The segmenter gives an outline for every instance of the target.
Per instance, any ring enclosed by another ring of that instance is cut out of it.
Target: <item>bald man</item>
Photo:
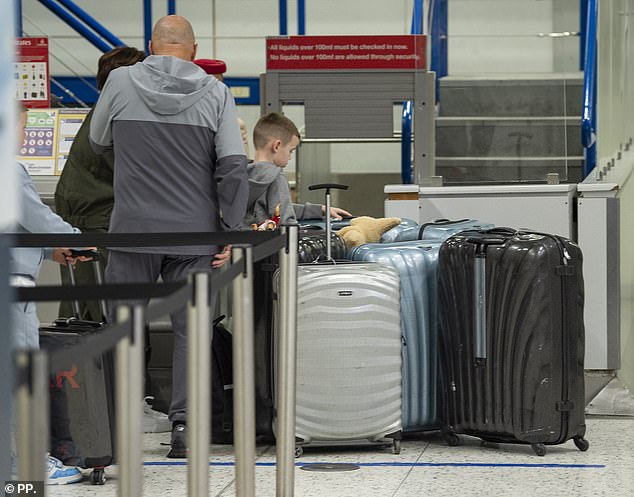
[[[167,16],[160,19],[154,28],[149,48],[151,55],[135,65],[116,69],[111,72],[95,107],[90,129],[90,139],[94,149],[102,152],[114,146],[114,206],[109,229],[110,233],[155,232],[212,232],[238,229],[245,214],[248,195],[247,163],[233,99],[227,87],[194,64],[197,46],[191,24],[182,16]],[[116,248],[112,250],[106,273],[107,280],[112,283],[155,282],[160,276],[166,281],[182,280],[191,271],[209,271],[222,265],[229,255],[228,251],[215,246],[188,246],[182,247]],[[174,335],[172,398],[169,413],[172,429],[171,449],[167,457],[186,457],[186,311],[182,309],[171,315]]]

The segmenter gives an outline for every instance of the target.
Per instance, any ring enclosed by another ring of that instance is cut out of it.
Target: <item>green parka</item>
[[[108,229],[114,201],[113,180],[114,156],[111,150],[102,155],[95,154],[89,142],[88,138],[93,111],[91,110],[79,130],[71,147],[68,158],[58,182],[55,193],[55,206],[57,214],[70,224],[79,228],[83,231],[104,230]]]

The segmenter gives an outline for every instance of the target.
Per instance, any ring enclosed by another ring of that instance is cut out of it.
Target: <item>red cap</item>
[[[217,59],[197,59],[193,61],[193,62],[210,75],[223,74],[227,71],[226,63],[224,61]]]

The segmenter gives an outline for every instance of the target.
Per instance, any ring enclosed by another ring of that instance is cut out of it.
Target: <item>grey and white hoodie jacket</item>
[[[193,63],[171,56],[149,56],[144,61],[131,66],[117,68],[110,73],[93,113],[90,130],[90,141],[96,152],[102,153],[109,147],[114,146],[114,206],[109,231],[113,233],[138,232],[209,232],[239,229],[245,214],[248,192],[246,159],[233,98],[228,88]],[[207,246],[191,247],[172,247],[126,248],[126,251],[166,254],[205,255],[216,253],[219,248]]]
[[[291,224],[303,219],[313,219],[323,217],[321,210],[321,205],[308,203],[304,204],[292,204],[289,183],[281,168],[270,162],[251,162],[247,167],[249,182],[249,199],[244,224],[244,229],[250,229],[253,223],[258,224],[274,217],[276,206],[280,205],[280,224]]]
[[[19,212],[17,224],[13,232],[22,233],[79,233],[80,231],[66,222],[41,201],[39,194],[29,174],[24,166],[18,163],[18,170]],[[11,274],[29,277],[35,281],[38,276],[42,262],[45,258],[50,259],[52,255],[52,249],[35,247],[31,248],[11,248],[9,256],[9,266]]]

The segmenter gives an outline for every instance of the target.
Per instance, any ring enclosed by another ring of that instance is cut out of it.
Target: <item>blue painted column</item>
[[[168,10],[168,15],[175,15],[176,13],[176,1],[174,0],[168,0],[168,4],[167,8]]]
[[[588,6],[589,0],[580,0],[580,25],[579,30],[580,34],[579,59],[579,68],[582,72],[584,69],[585,56],[586,48],[587,24],[588,20]]]
[[[298,22],[298,35],[306,35],[306,21],[305,4],[305,0],[298,0],[297,8]]]
[[[288,19],[287,4],[287,0],[279,0],[279,34],[283,36],[288,35]]]
[[[152,13],[152,0],[144,0],[143,6],[144,22],[144,39],[145,45],[144,47],[147,54],[150,54],[149,49],[149,43],[151,39],[152,30],[153,26]]]
[[[403,104],[401,130],[401,180],[403,184],[412,184],[412,131],[412,102],[408,101]],[[415,0],[413,6],[411,29],[411,34],[423,34],[423,0]]]
[[[448,9],[447,0],[435,0],[432,16],[431,37],[432,49],[430,69],[436,73],[436,78],[437,86],[436,97],[438,100],[438,82],[440,78],[448,74]]]
[[[15,5],[15,29],[16,37],[23,37],[22,11],[22,0],[16,0]]]

